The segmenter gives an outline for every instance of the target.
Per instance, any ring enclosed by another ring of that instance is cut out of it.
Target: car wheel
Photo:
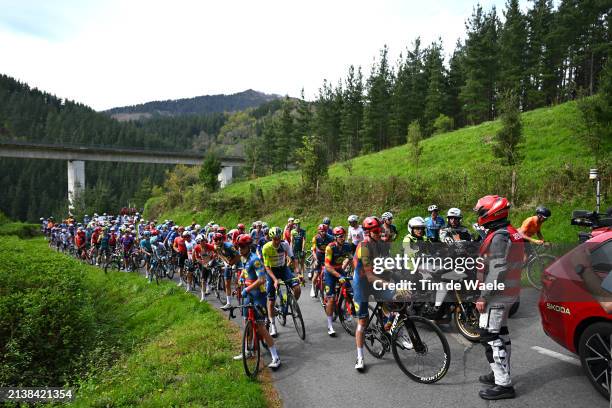
[[[578,348],[578,353],[580,357],[583,368],[587,376],[598,392],[608,399],[610,395],[610,386],[611,372],[610,363],[612,355],[610,351],[612,331],[612,323],[606,322],[598,322],[587,327],[580,337]]]

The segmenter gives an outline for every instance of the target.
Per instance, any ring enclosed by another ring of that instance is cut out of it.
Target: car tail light
[[[545,286],[548,290],[553,283],[553,282],[557,280],[557,278],[550,273],[547,269],[545,269],[541,279],[542,279],[543,286]]]

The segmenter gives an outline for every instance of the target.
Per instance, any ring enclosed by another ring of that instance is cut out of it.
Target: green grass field
[[[417,168],[408,144],[353,159],[348,163],[337,163],[329,167],[330,184],[334,180],[342,180],[348,190],[357,183],[371,183],[375,187],[377,183],[395,178],[409,181],[428,198],[419,201],[419,191],[413,192],[417,199],[403,199],[386,207],[382,198],[366,194],[351,203],[339,203],[339,207],[349,207],[339,212],[327,203],[320,205],[274,198],[275,207],[261,205],[266,210],[257,212],[257,218],[268,221],[272,225],[284,225],[288,216],[300,217],[311,235],[324,215],[331,216],[334,225],[346,225],[346,217],[353,212],[363,217],[389,210],[393,211],[401,231],[405,233],[407,220],[416,215],[426,216],[426,207],[433,202],[443,206],[460,206],[466,216],[465,222],[472,222],[474,218],[470,210],[478,197],[488,194],[508,194],[509,170],[500,168],[492,154],[491,139],[500,126],[498,120],[434,136],[423,141],[423,154]],[[570,102],[553,107],[543,108],[522,114],[525,141],[521,149],[523,159],[517,167],[517,195],[511,218],[516,225],[533,212],[537,204],[546,204],[553,212],[553,218],[544,225],[544,236],[554,242],[574,242],[578,229],[569,225],[571,211],[578,208],[593,209],[595,204],[593,183],[588,181],[588,169],[597,162],[577,136],[579,119],[576,103]],[[260,188],[265,196],[279,194],[279,185],[293,190],[301,181],[300,171],[286,171],[252,180],[235,182],[212,196],[217,201],[231,202],[236,197],[251,197],[252,191]],[[204,203],[198,208],[187,206],[168,209],[158,214],[158,219],[170,218],[182,224],[190,223],[194,220],[201,224],[211,220],[232,227],[238,223],[254,221],[239,211],[221,211]],[[610,175],[603,181],[604,199],[603,208],[611,204],[605,199],[610,190]],[[612,141],[607,141],[604,146],[609,158],[612,151]],[[160,203],[160,197],[153,197],[150,203]],[[454,191],[454,195],[445,195],[445,189]],[[610,169],[609,159],[602,164]],[[427,188],[435,185],[437,189]]]
[[[81,285],[80,292],[95,311],[96,340],[93,355],[107,356],[103,360],[111,364],[103,364],[95,358],[88,360],[87,366],[79,368],[79,379],[66,385],[77,386],[76,399],[72,405],[82,407],[131,407],[135,406],[156,407],[187,406],[242,407],[261,407],[269,405],[265,396],[270,387],[266,383],[248,380],[245,376],[240,362],[234,362],[231,357],[238,352],[238,329],[206,303],[200,303],[197,298],[177,288],[174,283],[148,284],[142,276],[120,272],[105,274],[101,269],[89,266],[49,249],[43,238],[22,240],[15,237],[3,236],[0,240],[0,280],[10,282],[15,271],[27,271],[29,282],[32,277],[44,282],[44,274],[50,271],[71,276]],[[54,288],[42,288],[46,293]]]

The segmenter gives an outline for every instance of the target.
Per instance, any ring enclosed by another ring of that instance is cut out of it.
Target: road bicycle
[[[342,285],[338,282],[335,289],[333,301],[334,301],[334,317],[339,319],[342,326],[349,335],[354,336],[358,320],[357,315],[354,308],[352,287],[351,284],[352,277],[345,277],[345,281]]]
[[[391,351],[398,366],[408,377],[417,382],[426,384],[435,383],[445,376],[450,365],[451,357],[449,344],[440,328],[433,322],[422,317],[411,315],[409,302],[388,303],[383,304],[392,311],[384,311],[382,302],[377,302],[375,307],[369,306],[369,315],[368,324],[364,333],[364,340],[366,348],[370,354],[376,358],[381,359],[387,352]],[[393,313],[393,320],[391,327],[387,330],[389,313]]]
[[[123,269],[123,256],[120,249],[118,248],[112,252],[108,258],[107,262],[104,263],[104,271],[106,274],[110,270],[114,270],[118,271]]]
[[[225,292],[225,281],[223,271],[223,265],[218,261],[214,260],[209,263],[211,269],[210,280],[210,286],[212,289],[215,296],[221,303],[225,304],[227,300]]]
[[[544,253],[545,249],[545,245],[532,245],[526,242],[525,248],[528,255],[526,260],[523,265],[526,277],[530,285],[539,290],[542,290],[542,276],[545,269],[557,259],[556,257],[548,253]]]
[[[291,315],[298,336],[303,340],[305,340],[305,327],[303,317],[297,299],[296,299],[290,286],[293,281],[300,281],[296,276],[286,281],[279,280],[279,285],[277,289],[277,296],[279,300],[274,306],[275,317],[277,318],[282,326],[286,326],[287,316]]]

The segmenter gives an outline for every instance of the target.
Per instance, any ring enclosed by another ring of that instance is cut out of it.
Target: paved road
[[[596,392],[584,375],[578,359],[546,336],[542,331],[537,306],[538,291],[524,288],[519,312],[510,320],[513,378],[518,395],[516,399],[488,402],[478,398],[478,391],[483,387],[477,380],[479,375],[489,371],[482,345],[469,343],[450,326],[442,326],[451,347],[451,364],[448,374],[439,382],[430,386],[413,382],[400,371],[391,354],[378,361],[365,352],[367,371],[359,374],[354,368],[355,358],[355,340],[343,330],[339,323],[334,323],[338,336],[332,339],[327,335],[325,314],[319,303],[308,296],[309,284],[303,291],[300,303],[306,326],[306,341],[301,341],[289,319],[286,327],[279,326],[278,347],[283,366],[273,373],[274,382],[285,407],[323,406],[372,407],[391,407],[412,406],[445,407],[457,406],[468,407],[583,407],[596,408],[610,407],[609,403]],[[221,306],[212,296],[207,299],[213,306]],[[266,354],[266,363],[271,358]]]

